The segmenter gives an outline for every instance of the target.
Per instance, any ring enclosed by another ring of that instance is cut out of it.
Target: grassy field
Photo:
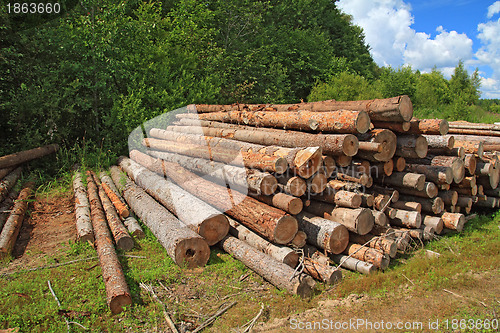
[[[331,301],[331,314],[341,319],[364,315],[370,318],[397,318],[401,320],[434,317],[442,320],[455,318],[478,319],[498,318],[500,311],[499,269],[500,265],[500,214],[480,216],[468,222],[462,233],[445,236],[393,261],[387,271],[369,276],[344,271],[344,281],[332,288],[319,284],[317,294],[310,300],[303,300],[276,289],[229,255],[214,246],[208,265],[204,268],[188,269],[176,266],[150,232],[146,229],[147,237],[136,241],[136,249],[121,254],[120,259],[132,296],[134,304],[118,315],[111,315],[107,307],[103,280],[94,249],[88,244],[80,244],[68,239],[50,251],[42,251],[28,246],[21,257],[5,259],[0,265],[0,329],[19,328],[19,332],[67,332],[65,318],[70,322],[77,322],[92,331],[121,332],[159,332],[168,331],[162,308],[139,284],[146,283],[151,285],[178,327],[192,330],[211,316],[220,308],[233,302],[238,302],[207,328],[205,332],[228,332],[243,326],[263,308],[259,321],[270,323],[258,326],[259,331],[288,332],[288,319],[273,326],[277,318],[298,316],[302,318],[325,311]],[[56,202],[70,199],[70,191],[56,191],[38,197],[54,197]],[[364,296],[357,306],[347,306],[341,301],[350,298],[353,294]],[[25,269],[70,262],[75,260],[81,260],[68,265],[31,271]],[[429,259],[425,254],[428,249],[442,254],[439,258]],[[395,311],[391,306],[399,302],[412,305]],[[48,280],[61,303],[60,309],[48,286]],[[79,325],[69,324],[72,332],[84,331]],[[453,301],[443,303],[443,292],[446,288],[444,294]],[[440,331],[453,331],[441,326]]]

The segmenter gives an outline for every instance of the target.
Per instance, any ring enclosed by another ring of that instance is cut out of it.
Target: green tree
[[[345,72],[343,72],[338,75],[331,77],[331,79],[324,83],[320,82],[313,88],[308,98],[308,101],[318,101],[332,99],[344,101],[349,100],[363,100],[368,99],[381,98],[382,94],[378,91],[376,86],[372,84],[362,76],[356,74]]]

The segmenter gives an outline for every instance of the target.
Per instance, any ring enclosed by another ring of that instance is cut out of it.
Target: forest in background
[[[5,5],[0,10],[0,107],[2,116],[0,124],[0,155],[49,143],[59,143],[68,163],[78,162],[84,155],[97,151],[110,158],[127,152],[127,134],[147,120],[190,103],[291,103],[329,99],[346,100],[382,98],[405,94],[411,97],[418,117],[444,117],[451,120],[494,121],[489,112],[499,112],[498,100],[480,101],[480,80],[477,70],[470,75],[462,62],[458,63],[450,80],[437,70],[423,74],[408,67],[393,68],[377,66],[371,56],[362,30],[330,0],[289,0],[265,1],[243,0],[173,0],[155,1],[69,0],[61,3],[61,13],[40,15],[9,13]]]

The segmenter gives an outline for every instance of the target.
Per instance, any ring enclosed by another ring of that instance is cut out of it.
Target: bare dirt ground
[[[55,257],[68,248],[70,240],[76,240],[76,234],[73,198],[70,194],[63,194],[49,197],[44,195],[37,196],[34,201],[29,204],[29,211],[28,215],[25,219],[12,253],[14,260],[6,267],[0,270],[0,273],[10,272],[25,268],[37,267],[46,263],[45,259],[49,257]]]

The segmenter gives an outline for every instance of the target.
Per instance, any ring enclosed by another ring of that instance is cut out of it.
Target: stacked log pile
[[[140,146],[130,151],[130,158],[121,158],[119,164],[128,176],[121,174],[125,198],[130,206],[140,207],[133,195],[125,193],[136,184],[155,199],[182,224],[199,234],[211,245],[216,243],[276,286],[303,296],[308,296],[313,285],[305,275],[330,283],[338,281],[341,267],[366,274],[387,268],[391,259],[415,245],[448,232],[461,232],[466,221],[465,214],[478,207],[496,208],[499,204],[500,192],[496,190],[500,176],[500,163],[488,136],[476,140],[447,133],[455,127],[443,119],[414,119],[412,104],[406,95],[388,99],[344,102],[329,101],[283,105],[189,105],[186,113],[176,114],[176,122],[165,128],[151,128]],[[137,213],[153,229],[160,221]],[[212,220],[210,235],[203,233],[201,223]],[[270,274],[268,265],[280,267],[280,274]],[[190,207],[196,214],[185,214]],[[167,249],[170,243],[162,242]]]

